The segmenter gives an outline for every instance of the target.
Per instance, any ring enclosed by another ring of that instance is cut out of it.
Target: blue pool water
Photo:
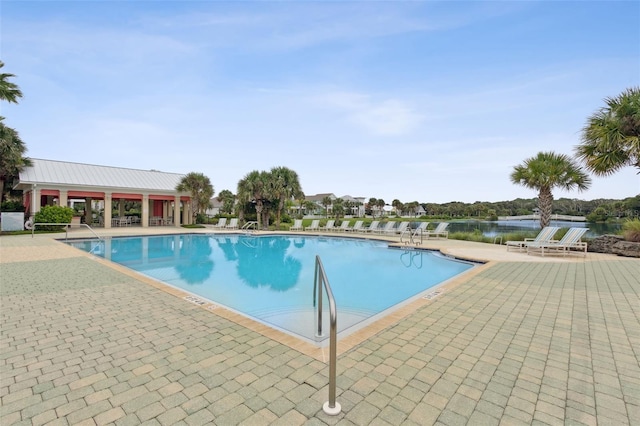
[[[314,335],[316,329],[313,302],[313,286],[316,254],[320,256],[334,294],[338,311],[338,331],[341,338],[384,314],[390,309],[427,294],[431,288],[473,267],[472,263],[449,258],[432,251],[412,251],[389,248],[386,242],[361,239],[327,237],[273,236],[180,234],[180,235],[113,238],[103,241],[92,240],[72,241],[71,245],[105,258],[173,286],[286,332],[316,343],[324,341],[328,336],[318,337]]]

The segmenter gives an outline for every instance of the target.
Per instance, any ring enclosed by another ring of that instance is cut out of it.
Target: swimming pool
[[[417,250],[391,249],[385,241],[333,237],[268,235],[260,236],[229,234],[177,234],[160,236],[116,237],[102,241],[94,240],[69,241],[69,244],[127,267],[145,275],[242,314],[279,330],[316,344],[324,342],[329,336],[315,336],[315,321],[313,295],[315,256],[320,255],[335,297],[338,313],[338,336],[343,337],[407,302],[426,295],[431,288],[473,267],[473,263],[450,258],[433,251]],[[322,329],[330,330],[327,323]],[[329,315],[322,315],[327,322]]]

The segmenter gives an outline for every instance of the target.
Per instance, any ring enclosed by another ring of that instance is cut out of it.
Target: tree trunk
[[[550,225],[551,220],[553,201],[553,196],[549,188],[540,188],[539,198],[540,220],[541,229]]]
[[[258,224],[258,229],[262,229],[261,226],[261,215],[263,208],[262,201],[257,200],[256,203],[256,209],[257,217],[256,217]]]

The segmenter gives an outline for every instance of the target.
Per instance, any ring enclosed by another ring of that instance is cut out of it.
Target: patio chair
[[[359,230],[362,232],[374,232],[378,229],[380,221],[376,220],[373,220],[369,226],[370,227],[362,228]]]
[[[354,227],[348,227],[344,230],[346,231],[351,232],[357,232],[362,230],[362,228],[364,221],[362,220],[357,220],[353,226]]]
[[[225,226],[225,229],[238,229],[238,218],[232,218],[228,221],[230,222]]]
[[[324,231],[331,231],[335,230],[335,220],[331,219],[326,222],[325,226],[321,226],[320,225],[319,230]]]
[[[221,217],[223,218],[219,218],[218,223],[214,225],[212,226],[217,229],[221,229],[225,228],[227,223],[227,218],[225,217]]]
[[[557,232],[561,228],[557,227],[547,226],[541,230],[535,238],[526,238],[522,241],[506,241],[507,251],[510,251],[510,248],[513,248],[519,251],[522,251],[526,249],[527,244],[532,243],[539,243],[552,241],[553,237]]]
[[[446,222],[442,222],[438,224],[436,228],[432,231],[427,230],[427,231],[422,234],[426,236],[427,237],[434,237],[439,238],[442,236],[447,239],[448,239],[448,232],[446,229],[449,225],[450,224]]]
[[[402,234],[407,228],[409,224],[409,222],[405,221],[403,221],[399,223],[398,227],[393,230],[393,233],[398,234]]]
[[[384,234],[388,233],[393,232],[394,226],[395,226],[395,222],[391,221],[389,222],[388,222],[382,227],[380,227],[376,230],[373,232],[380,234]]]
[[[310,225],[310,226],[304,228],[305,231],[315,231],[319,230],[319,220],[313,219]]]
[[[350,221],[348,220],[343,220],[340,225],[340,226],[336,228],[336,231],[343,232],[348,230],[349,228]]]
[[[300,231],[304,230],[302,223],[302,219],[296,219],[295,218],[294,223],[289,229],[291,231]]]
[[[538,242],[540,243],[531,242],[526,245],[527,250],[527,254],[533,254],[538,253],[542,256],[546,254],[560,253],[564,256],[572,252],[576,252],[583,254],[586,258],[587,247],[587,243],[581,241],[581,237],[588,231],[588,228],[570,228],[564,236],[558,241]]]

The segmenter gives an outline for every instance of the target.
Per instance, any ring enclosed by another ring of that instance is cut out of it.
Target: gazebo
[[[13,189],[22,190],[27,214],[33,215],[46,205],[70,206],[74,200],[84,201],[86,206],[98,205],[103,212],[99,217],[99,222],[106,228],[123,225],[122,219],[125,215],[124,204],[131,201],[140,203],[140,226],[145,227],[156,225],[169,225],[178,226],[192,223],[192,211],[190,194],[176,191],[176,187],[185,175],[151,170],[143,170],[30,158],[32,165],[19,173],[19,180]],[[91,224],[95,220],[92,213],[93,208],[85,208],[85,223]],[[115,206],[119,213],[112,215]]]

